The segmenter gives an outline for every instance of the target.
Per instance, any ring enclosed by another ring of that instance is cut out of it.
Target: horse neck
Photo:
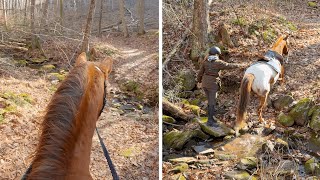
[[[98,115],[103,103],[103,95],[104,91],[100,91],[104,89],[104,79],[102,76],[98,76],[97,73],[99,73],[96,68],[95,69],[93,65],[88,69],[89,77],[88,85],[85,92],[83,100],[81,102],[80,106],[76,120],[76,123],[81,124],[77,130],[78,136],[70,163],[70,168],[68,174],[72,174],[82,172],[90,174],[89,172],[90,156],[92,143],[92,139],[96,125],[96,122],[98,118]],[[95,77],[99,77],[96,80]]]
[[[286,45],[284,41],[280,41],[282,42],[277,42],[272,48],[271,50],[276,52],[280,54],[281,56],[283,54],[283,50],[285,46]]]

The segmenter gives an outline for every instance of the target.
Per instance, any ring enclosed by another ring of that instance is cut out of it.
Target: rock
[[[316,105],[312,107],[309,112],[308,115],[311,116],[310,127],[312,129],[315,131],[320,131],[320,105]]]
[[[317,2],[309,1],[308,4],[309,7],[313,7],[316,8],[317,6]]]
[[[304,168],[305,168],[305,172],[308,174],[317,175],[315,176],[320,175],[320,164],[314,157],[310,159],[305,163]]]
[[[45,71],[50,71],[56,68],[55,67],[55,66],[51,64],[47,64],[49,65],[43,65],[40,69],[40,70]]]
[[[197,159],[193,157],[179,157],[181,158],[177,158],[169,159],[170,162],[177,163],[185,163],[189,164],[193,163],[197,161]]]
[[[287,142],[284,140],[280,138],[278,138],[275,140],[275,144],[274,147],[276,150],[280,150],[281,149],[280,153],[281,152],[288,152],[289,146],[288,142]]]
[[[273,100],[273,105],[276,110],[281,110],[287,107],[289,107],[290,104],[293,103],[294,100],[292,96],[288,95],[283,95],[279,97],[274,101]]]
[[[282,112],[278,115],[278,119],[277,117],[279,123],[284,126],[287,127],[289,127],[293,125],[294,123],[294,119],[290,116],[287,115]]]
[[[190,109],[191,110],[193,114],[197,115],[199,118],[201,109],[200,107],[195,105],[185,104],[186,109]]]
[[[183,174],[179,173],[180,174],[176,174],[171,177],[170,180],[186,180],[186,179]],[[165,177],[164,179],[166,179]],[[168,177],[168,179],[169,179],[169,178]]]
[[[311,134],[310,140],[309,138],[308,143],[308,148],[314,152],[320,152],[320,136],[318,135],[314,132]]]
[[[178,82],[181,83],[181,89],[185,91],[191,91],[196,85],[195,76],[195,72],[189,69],[182,71],[179,73],[178,79]]]
[[[65,79],[66,75],[65,74],[55,73],[51,73],[47,74],[49,75],[48,79],[51,80],[56,80],[63,81]]]
[[[24,60],[18,60],[14,62],[15,65],[19,67],[26,66],[28,65],[28,61]]]
[[[187,163],[180,163],[176,165],[168,172],[171,172],[178,173],[187,171],[189,167]]]
[[[294,120],[297,125],[301,125],[302,126],[306,124],[308,119],[308,113],[311,108],[314,104],[312,100],[307,98],[300,100],[289,113],[289,117],[290,115]]]
[[[249,173],[247,171],[241,170],[243,171],[234,171],[226,172],[224,175],[225,179],[226,178],[237,180],[247,180],[251,177]],[[257,178],[253,177],[252,176],[251,180],[255,180]]]
[[[193,149],[199,154],[203,154],[203,155],[207,154],[211,154],[215,152],[214,151],[212,148],[208,147],[205,146],[207,145],[203,145],[199,146],[194,146]]]
[[[203,120],[201,121],[203,122],[199,122],[199,124],[202,130],[206,133],[212,136],[217,137],[221,137],[234,134],[235,133],[233,129],[229,128],[223,123],[216,119],[219,125],[220,126],[216,128],[209,126],[206,125],[207,118]]]
[[[182,149],[185,144],[191,139],[194,137],[197,137],[204,140],[209,138],[208,137],[208,136],[198,129],[194,129],[196,130],[190,130],[182,131],[174,130],[164,134],[163,140],[164,144],[167,148],[173,148],[178,150]]]
[[[127,105],[123,105],[119,108],[122,110],[130,111],[134,111],[135,110],[135,106],[131,104],[125,104]]]
[[[171,117],[166,115],[162,115],[162,118],[163,122],[171,123],[172,124],[176,122],[176,120],[175,119]]]
[[[275,166],[276,170],[277,171],[273,171],[277,173],[277,175],[278,175],[282,176],[289,175],[293,172],[296,172],[298,170],[298,166],[294,161],[286,160],[282,160],[284,161],[280,161],[278,166],[276,168]],[[270,170],[271,172],[274,170]]]
[[[244,170],[248,169],[252,169],[256,168],[258,163],[258,159],[254,157],[244,157],[246,158],[242,158],[237,166],[239,169]]]
[[[216,156],[214,157],[222,161],[226,161],[236,159],[238,158],[237,155],[231,154],[225,154],[222,152],[220,152],[216,151],[214,156]]]

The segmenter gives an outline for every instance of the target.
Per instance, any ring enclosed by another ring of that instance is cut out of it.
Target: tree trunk
[[[35,11],[35,0],[31,0],[31,7],[30,11],[31,9],[30,15],[31,25],[30,29],[31,27],[31,33],[32,33],[31,37],[31,41],[32,49],[35,49],[36,45],[36,41],[35,30],[34,24],[35,20],[35,15],[34,17]]]
[[[101,1],[100,6],[100,11],[99,24],[99,31],[98,29],[99,33],[100,38],[101,36],[101,28],[102,24],[101,26],[102,22],[103,8],[103,0],[99,0]]]
[[[138,34],[141,35],[145,33],[144,26],[144,16],[145,6],[144,2],[145,4],[144,0],[138,0],[138,9],[137,11],[139,15],[139,25]]]
[[[89,11],[87,19],[87,22],[84,34],[82,45],[81,52],[88,52],[89,50],[89,37],[91,33],[91,26],[94,13],[95,7],[95,0],[91,0]]]
[[[24,24],[26,24],[27,14],[27,10],[28,0],[25,0],[24,14]]]
[[[62,0],[60,0],[60,24],[62,30],[63,28],[64,23],[63,25],[64,16],[64,1]]]
[[[4,0],[2,1],[3,11],[4,24],[6,31],[8,29],[7,22],[6,6],[6,2],[5,4],[6,1]]]
[[[124,37],[128,37],[129,36],[128,31],[127,24],[125,18],[125,11],[124,4],[124,0],[119,0],[119,5],[120,15],[122,23],[123,33],[124,33]]]
[[[208,0],[196,0],[198,1],[194,1],[193,24],[192,32],[193,32],[191,48],[191,53],[190,57],[193,61],[197,61],[201,54],[205,49],[208,41],[208,34],[210,31],[209,15],[208,10]]]
[[[45,27],[46,29],[47,21],[47,17],[49,4],[49,0],[45,0],[45,3],[42,9],[43,13],[43,17],[42,17],[40,25],[40,29],[42,29],[42,27]]]

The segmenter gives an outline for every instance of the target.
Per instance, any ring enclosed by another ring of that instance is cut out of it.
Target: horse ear
[[[88,61],[87,60],[86,54],[87,53],[83,52],[77,57],[75,64],[77,66]]]
[[[105,58],[100,64],[100,67],[105,74],[106,78],[107,78],[110,73],[111,73],[113,64],[113,59],[109,57]]]

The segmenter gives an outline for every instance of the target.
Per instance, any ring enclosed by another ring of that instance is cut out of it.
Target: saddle
[[[282,66],[284,61],[283,56],[276,52],[271,50],[268,50],[264,56],[260,57],[259,58],[254,64],[260,63],[264,63],[268,65],[274,70],[278,73],[282,73],[281,72],[280,66],[279,68],[272,60],[278,60]]]

